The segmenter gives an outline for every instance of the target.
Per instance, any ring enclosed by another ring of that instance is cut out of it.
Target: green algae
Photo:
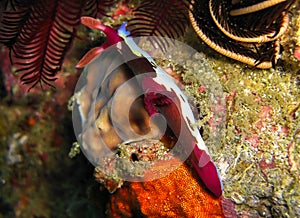
[[[300,187],[299,183],[300,167],[300,154],[299,131],[300,126],[299,109],[300,101],[299,78],[300,62],[293,59],[292,50],[294,37],[292,37],[294,25],[282,42],[284,48],[282,58],[274,69],[262,70],[247,66],[222,56],[201,43],[192,31],[188,31],[187,36],[183,40],[200,52],[193,56],[181,50],[172,52],[171,61],[157,60],[160,65],[165,68],[171,67],[181,77],[185,92],[198,111],[198,126],[202,131],[202,136],[212,156],[220,170],[224,185],[224,196],[233,200],[237,205],[236,209],[239,216],[270,217],[293,217],[300,216]],[[190,57],[183,65],[176,65],[176,59],[184,60]],[[216,128],[210,122],[212,118],[218,121]],[[295,16],[290,23],[295,24]],[[219,115],[216,119],[215,114]]]
[[[0,127],[4,134],[0,136],[0,202],[0,217],[8,218],[13,217],[69,217],[66,213],[67,208],[86,194],[86,187],[80,185],[80,180],[93,180],[92,175],[92,167],[86,166],[84,156],[75,157],[76,162],[72,162],[68,157],[68,151],[70,143],[74,139],[72,126],[68,124],[72,121],[67,118],[68,114],[67,110],[57,106],[52,100],[55,92],[51,92],[36,94],[26,94],[20,100],[16,97],[12,100],[3,99],[0,101],[1,117]]]
[[[68,155],[70,158],[73,158],[81,152],[80,148],[80,144],[77,142],[75,142],[73,143]]]
[[[0,137],[5,137],[7,134],[7,128],[6,128],[8,124],[8,120],[4,113],[0,113]]]
[[[300,124],[299,109],[300,96],[299,77],[300,62],[295,61],[291,53],[292,49],[291,37],[287,34],[288,40],[282,42],[284,49],[282,61],[278,63],[275,69],[263,70],[253,68],[213,53],[210,49],[192,40],[194,36],[188,36],[187,41],[200,51],[206,54],[204,58],[213,68],[214,72],[220,79],[226,98],[226,109],[227,113],[225,134],[223,139],[224,145],[220,150],[210,149],[217,165],[220,169],[224,185],[224,196],[233,200],[237,204],[236,209],[241,216],[270,217],[296,217],[300,215],[300,190],[299,179],[300,171],[299,158],[300,154],[299,131]],[[192,92],[192,96],[200,97],[199,101],[206,99],[199,95],[197,88],[201,85],[194,82],[195,88],[186,87]],[[194,81],[197,76],[189,73],[188,77],[183,76],[184,81]],[[206,102],[198,104],[205,107]],[[206,122],[206,128],[211,128]],[[292,24],[297,17],[293,17]],[[293,33],[293,27],[289,34]]]

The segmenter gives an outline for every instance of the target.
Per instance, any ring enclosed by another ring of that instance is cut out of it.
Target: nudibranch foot
[[[178,139],[178,142],[188,150],[193,148],[195,160],[191,159],[192,164],[201,179],[206,186],[214,195],[218,197],[222,195],[222,186],[220,177],[216,167],[210,158],[207,148],[205,145],[198,129],[193,127],[193,125],[196,121],[194,115],[187,98],[182,91],[177,85],[174,79],[166,73],[163,69],[158,66],[150,55],[135,44],[135,42],[121,35],[124,41],[135,55],[142,57],[148,60],[148,65],[152,66],[152,68],[155,74],[150,76],[145,76],[142,82],[142,87],[145,93],[144,102],[145,100],[145,107],[150,116],[154,113],[160,112],[164,116],[168,123],[168,125]]]

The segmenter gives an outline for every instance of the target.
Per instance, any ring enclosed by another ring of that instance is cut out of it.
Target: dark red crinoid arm
[[[6,4],[0,3],[0,10],[4,12],[0,17],[0,42],[9,48],[11,60],[17,72],[22,74],[21,79],[22,84],[28,84],[32,89],[37,83],[46,84],[52,87],[52,82],[56,79],[56,75],[60,70],[66,53],[70,47],[73,39],[75,37],[77,29],[80,24],[80,18],[84,13],[96,16],[104,7],[100,6],[108,6],[116,0],[75,0],[71,1],[67,0],[7,0]]]
[[[174,39],[184,35],[189,23],[188,14],[188,10],[189,6],[188,1],[184,0],[143,0],[139,6],[133,11],[133,18],[128,21],[127,29],[129,30],[132,36],[156,36],[172,38]],[[164,50],[167,41],[163,41],[157,40],[156,43]]]
[[[27,5],[21,5],[16,2],[15,5],[3,13],[2,24],[0,29],[1,37],[0,41],[11,49],[11,57],[13,64],[16,68],[16,72],[22,73],[21,80],[23,84],[30,84],[31,88],[40,82],[52,86],[51,82],[55,80],[55,76],[60,69],[65,55],[68,50],[75,35],[76,29],[79,24],[82,11],[84,7],[84,1],[78,0],[71,1],[63,0],[39,0],[35,1],[28,1]]]

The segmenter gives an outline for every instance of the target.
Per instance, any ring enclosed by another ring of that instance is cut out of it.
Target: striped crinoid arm
[[[22,83],[30,85],[30,89],[39,83],[54,86],[50,83],[56,80],[56,75],[61,68],[64,57],[71,44],[76,32],[76,28],[80,23],[80,17],[82,13],[84,1],[78,0],[74,1],[60,0],[50,0],[46,1],[40,0],[35,1],[28,1],[31,3],[26,6],[16,3],[8,10],[4,12],[1,29],[1,32],[6,33],[1,36],[1,42],[10,48],[12,63],[16,68],[16,72],[22,74],[20,78]]]
[[[113,0],[106,0],[102,1],[92,0],[76,0],[72,1],[66,0],[7,0],[0,3],[0,8],[1,12],[0,19],[0,44],[4,45],[10,49],[10,56],[17,73],[21,74],[20,80],[24,84],[29,85],[30,89],[39,83],[52,86],[57,74],[60,70],[62,66],[64,58],[71,45],[73,40],[76,35],[77,29],[80,24],[80,17],[84,14],[92,16],[96,16],[104,9],[112,4]]]
[[[22,28],[25,24],[30,14],[30,5],[29,1],[27,5],[19,3],[15,1],[11,1],[7,0],[9,1],[1,2],[0,7],[0,43],[3,44],[8,47],[12,52],[13,47],[21,33]]]
[[[252,43],[260,43],[274,40],[278,38],[286,31],[289,22],[287,10],[293,2],[294,0],[270,0],[252,5],[248,5],[237,7],[238,3],[233,4],[229,1],[217,0],[209,0],[209,6],[210,14],[215,23],[223,33],[232,39],[243,42]],[[238,12],[243,13],[245,14],[239,15]],[[267,8],[262,8],[264,6]],[[231,9],[236,8],[238,9]]]
[[[156,36],[172,38],[178,38],[184,34],[189,23],[188,20],[188,2],[181,0],[144,0],[133,12],[133,17],[128,23],[127,27],[130,32],[132,36]],[[159,41],[158,43],[160,47],[164,48],[164,42]]]
[[[278,40],[285,32],[289,25],[289,18],[288,10],[296,0],[265,0],[243,1],[238,0],[233,2],[224,0],[210,0],[206,1],[198,0],[192,0],[191,2],[189,15],[192,26],[201,39],[214,50],[228,57],[258,68],[269,68],[274,67],[280,56],[280,44]]]
[[[100,18],[104,16],[107,16],[108,9],[119,2],[121,1],[119,0],[86,0],[85,11],[86,9],[86,15],[88,15],[92,17],[95,17]]]

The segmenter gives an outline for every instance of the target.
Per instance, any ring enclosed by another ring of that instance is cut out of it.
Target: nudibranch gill
[[[178,143],[193,152],[189,157],[190,162],[198,174],[203,183],[214,195],[218,197],[222,195],[222,183],[217,168],[211,159],[208,151],[198,129],[195,125],[196,121],[194,115],[187,98],[180,88],[176,85],[175,80],[160,67],[156,63],[150,55],[139,47],[126,29],[126,22],[116,32],[111,28],[105,26],[98,21],[92,18],[82,17],[83,24],[88,24],[89,27],[101,30],[107,35],[108,40],[103,46],[94,49],[81,60],[78,65],[80,67],[87,65],[85,70],[88,71],[97,67],[97,60],[109,45],[113,45],[117,48],[109,58],[114,62],[123,55],[131,56],[133,61],[128,61],[124,67],[128,69],[110,71],[111,66],[101,66],[105,68],[105,73],[101,76],[100,87],[96,93],[88,86],[81,87],[80,96],[77,100],[77,104],[84,123],[81,133],[84,142],[83,151],[86,155],[88,149],[92,150],[93,163],[96,167],[99,160],[105,151],[101,148],[97,147],[97,133],[95,129],[90,127],[95,119],[91,119],[90,116],[96,116],[96,125],[101,133],[100,134],[110,149],[114,149],[118,144],[144,140],[147,139],[157,139],[161,138],[161,126],[151,120],[161,114],[166,120],[168,128],[170,128]],[[128,127],[124,121],[128,116],[132,117],[129,125],[137,126],[136,130],[144,133],[139,135],[126,132]],[[124,110],[127,106],[121,101],[126,101],[127,105],[135,104],[134,112],[129,115],[123,112],[133,111],[130,109]],[[141,92],[144,94],[135,102],[132,98],[134,92]],[[125,87],[122,83],[128,83],[134,77],[142,78],[128,85],[126,90],[121,89]],[[97,99],[98,102],[94,103],[94,108],[96,110],[91,112],[92,103],[87,99]],[[94,86],[97,86],[91,77],[86,79]],[[112,128],[112,118],[117,126],[117,130]],[[113,113],[117,107],[116,102],[118,103],[118,108],[120,112]],[[122,132],[122,138],[117,134]],[[101,155],[97,157],[98,153],[102,153]],[[95,95],[99,97],[91,97]]]

